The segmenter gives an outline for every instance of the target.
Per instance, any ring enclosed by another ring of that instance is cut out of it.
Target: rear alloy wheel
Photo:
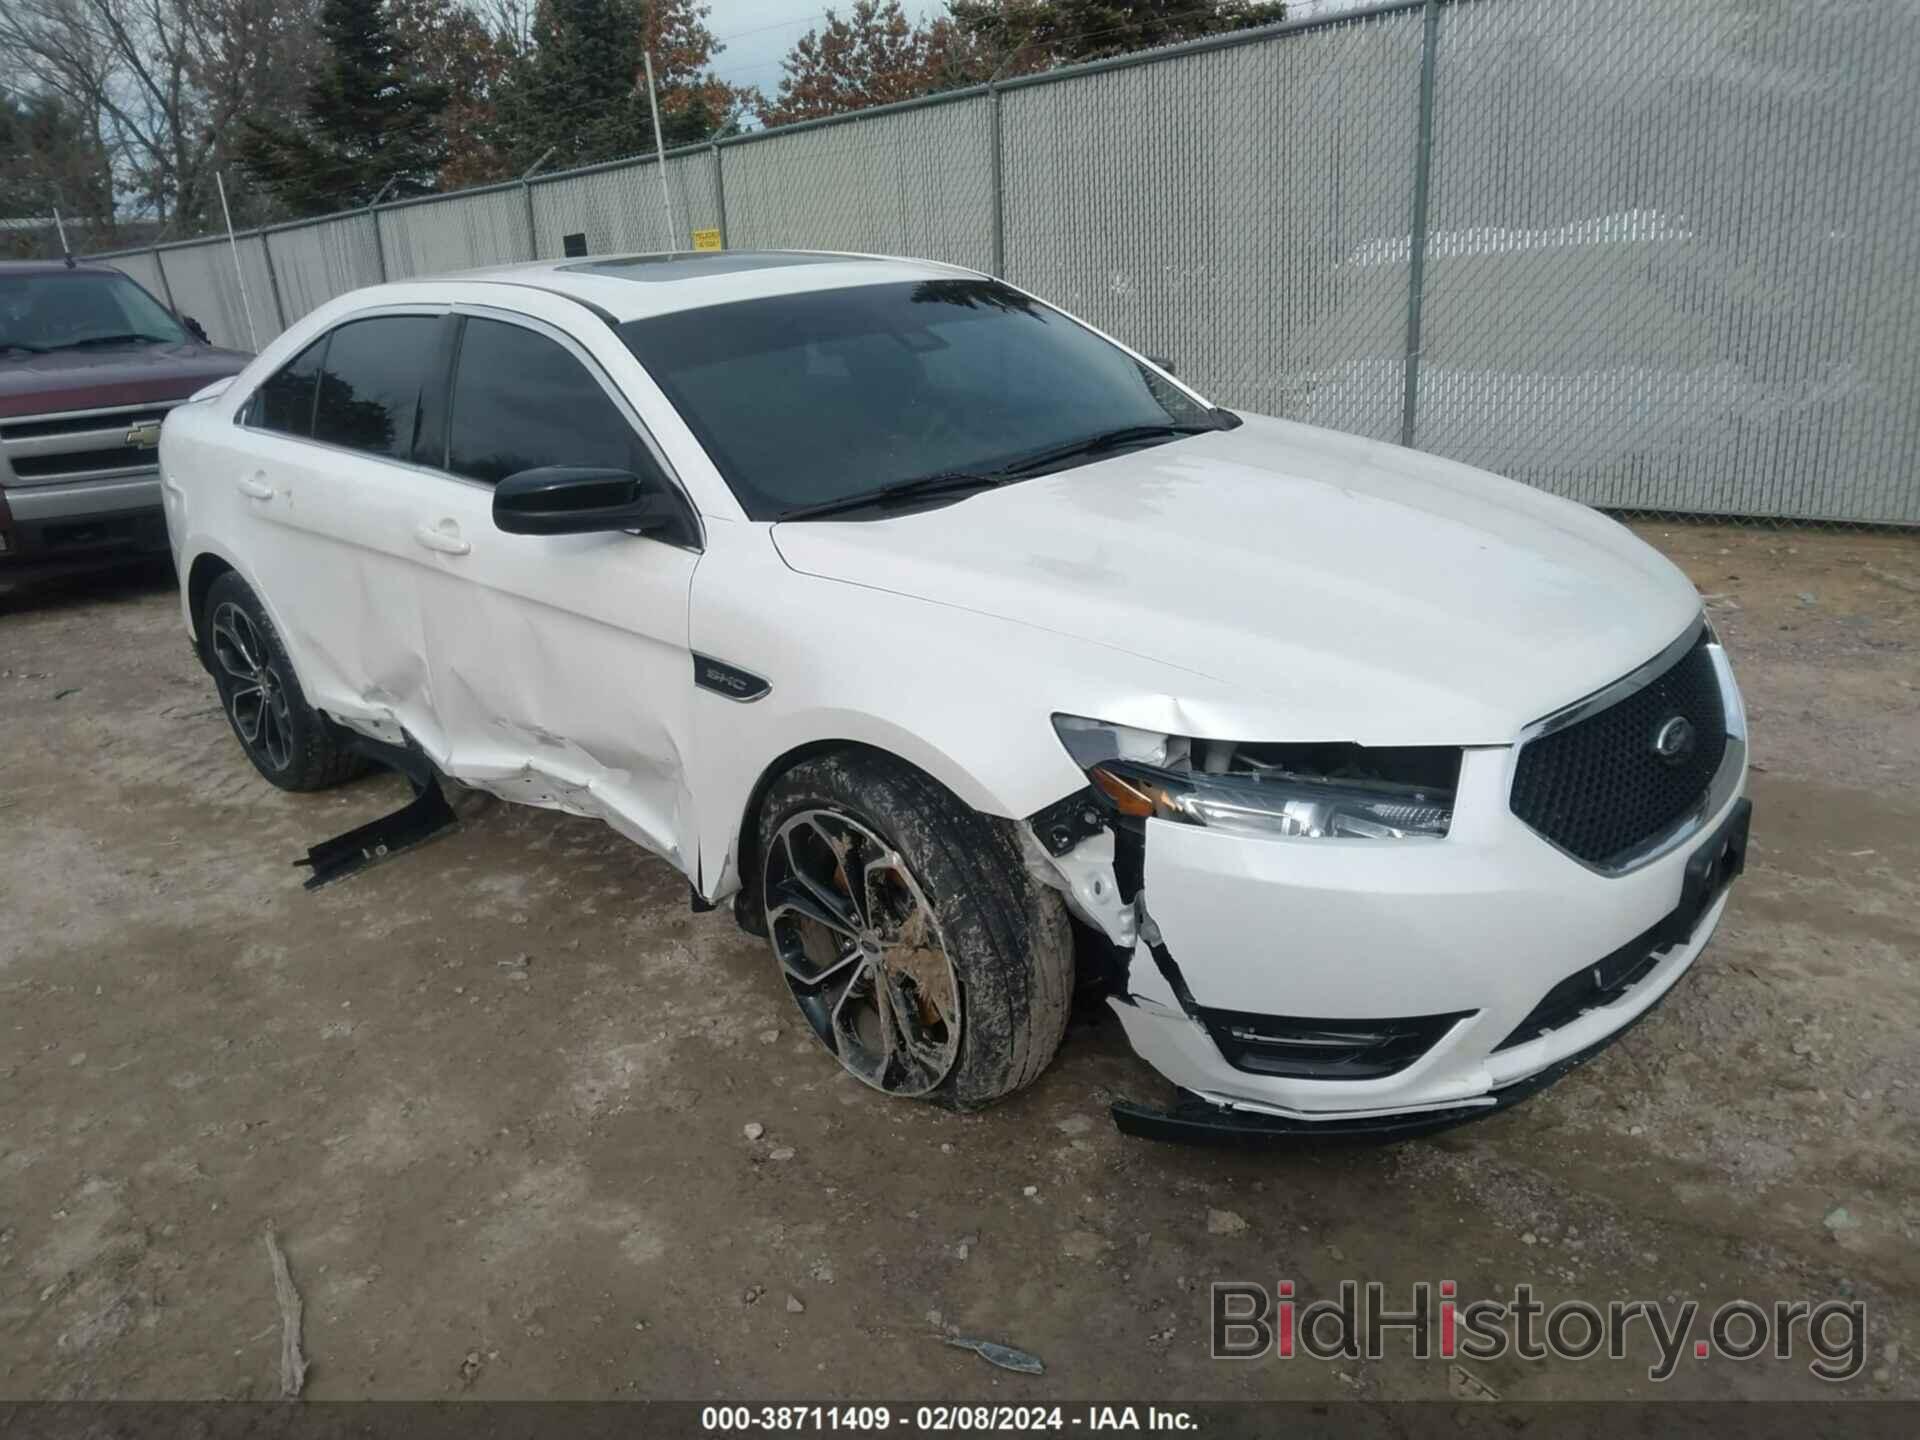
[[[278,774],[291,765],[293,740],[286,685],[272,663],[260,634],[245,611],[231,601],[215,606],[211,621],[210,647],[220,671],[219,682],[227,712],[237,736],[263,772]]]
[[[274,785],[289,791],[314,791],[346,780],[365,768],[365,762],[342,748],[339,734],[326,717],[307,704],[289,657],[259,598],[237,573],[227,572],[211,585],[200,620],[205,653],[233,732],[257,770]]]
[[[849,1073],[878,1091],[965,1108],[989,1103],[1033,1081],[1051,1058],[1064,1032],[1073,981],[1072,935],[1061,899],[1027,872],[1010,827],[974,812],[928,777],[882,754],[852,751],[805,760],[774,783],[763,806],[759,828],[760,899],[779,972],[810,1030]]]

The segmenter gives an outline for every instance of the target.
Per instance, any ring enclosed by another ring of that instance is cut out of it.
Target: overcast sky
[[[710,0],[711,12],[706,18],[707,27],[725,46],[713,65],[719,77],[733,84],[756,86],[771,96],[776,94],[782,73],[780,62],[794,44],[810,29],[823,25],[826,0]],[[915,23],[945,9],[939,0],[903,0],[903,8]],[[851,11],[851,0],[836,0],[835,9],[843,15]]]

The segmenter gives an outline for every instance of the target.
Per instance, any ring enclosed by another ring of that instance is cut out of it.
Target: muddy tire
[[[921,772],[877,752],[849,751],[805,760],[774,783],[764,800],[758,824],[759,898],[777,966],[811,1030],[848,1071],[875,1089],[964,1109],[987,1105],[1033,1082],[1055,1054],[1066,1026],[1075,972],[1071,928],[1061,897],[1028,874],[1012,826],[978,814]]]
[[[228,721],[247,756],[267,780],[284,791],[313,791],[336,785],[362,772],[366,762],[343,749],[337,728],[307,703],[290,659],[273,624],[256,594],[237,573],[229,572],[213,581],[197,625]]]

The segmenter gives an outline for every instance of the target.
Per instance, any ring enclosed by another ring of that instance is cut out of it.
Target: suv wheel
[[[237,573],[227,572],[211,585],[199,623],[206,651],[227,718],[249,759],[266,779],[283,790],[311,792],[351,778],[364,767],[360,757],[344,751],[334,725],[307,703],[285,648],[256,594]]]
[[[863,753],[831,755],[804,762],[774,783],[760,819],[761,895],[773,957],[808,1026],[847,1071],[874,1089],[963,1108],[989,1104],[1035,1080],[1054,1054],[1066,1027],[1073,979],[1071,928],[1059,896],[1031,878],[1007,829],[971,810],[926,776],[884,756]]]

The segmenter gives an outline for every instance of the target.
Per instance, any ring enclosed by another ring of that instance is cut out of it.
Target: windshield
[[[164,307],[131,279],[114,271],[73,270],[0,276],[0,347],[40,352],[94,343],[127,342],[181,343],[187,339],[182,327]]]
[[[689,310],[625,323],[619,332],[701,441],[751,517],[765,520],[928,476],[993,472],[1121,430],[1218,426],[1214,413],[1092,332],[1050,308],[992,280],[954,278],[799,293]],[[1101,458],[1094,451],[1052,467]],[[1178,437],[1155,434],[1138,443]]]

